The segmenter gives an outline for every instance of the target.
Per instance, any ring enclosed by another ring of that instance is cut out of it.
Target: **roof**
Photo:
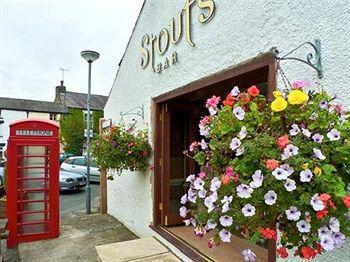
[[[87,100],[87,94],[67,91],[65,94],[65,105],[69,108],[79,108],[84,109],[86,108]],[[108,96],[98,95],[93,94],[89,97],[91,98],[90,106],[92,110],[103,110],[108,99]]]
[[[15,120],[10,123],[9,126],[11,126],[23,123],[34,122],[38,122],[51,125],[57,127],[59,127],[59,124],[55,121],[50,120],[46,119],[38,118],[27,118],[25,119]]]
[[[47,112],[48,113],[64,113],[66,112],[65,107],[57,103],[45,101],[30,100],[26,99],[22,99],[10,98],[0,97],[0,109],[14,110],[21,111]]]

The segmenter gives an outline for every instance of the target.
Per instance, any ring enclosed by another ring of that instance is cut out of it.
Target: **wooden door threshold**
[[[214,261],[181,239],[167,229],[167,227],[150,225],[149,227],[156,233],[167,241],[172,245],[179,250],[186,256],[190,259],[197,262],[203,262]]]

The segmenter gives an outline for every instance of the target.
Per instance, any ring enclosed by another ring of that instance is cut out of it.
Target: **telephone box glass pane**
[[[18,146],[18,155],[17,164],[18,168],[17,173],[17,198],[18,206],[17,204],[18,233],[21,235],[44,233],[48,232],[49,212],[49,175],[50,171],[49,146]]]

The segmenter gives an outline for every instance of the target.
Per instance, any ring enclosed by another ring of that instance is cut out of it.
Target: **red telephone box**
[[[10,124],[10,134],[8,142],[7,167],[7,195],[8,227],[9,231],[8,246],[10,248],[14,247],[19,243],[58,237],[59,235],[59,142],[58,138],[59,128],[58,124],[54,121],[41,119],[28,118],[23,120],[15,121]]]

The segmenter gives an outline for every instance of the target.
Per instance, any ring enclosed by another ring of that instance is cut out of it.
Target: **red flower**
[[[313,258],[317,255],[316,254],[315,250],[309,247],[305,247],[305,246],[301,248],[302,257],[308,260]]]
[[[284,136],[279,137],[277,141],[278,146],[280,149],[284,149],[290,142],[289,140],[289,136],[288,135],[284,135]]]
[[[348,195],[343,197],[343,201],[346,207],[349,208],[350,208],[350,196]]]
[[[255,97],[259,95],[260,94],[260,90],[255,86],[250,86],[252,87],[248,88],[247,92],[252,96]]]
[[[226,98],[223,102],[223,105],[227,106],[225,105],[227,105],[231,107],[233,107],[235,101],[234,100],[233,95],[232,97],[231,93],[229,93]]]
[[[285,247],[282,246],[281,248],[277,249],[277,254],[282,258],[287,258],[288,256],[288,254]]]
[[[319,197],[324,203],[325,205],[326,203],[331,197],[329,194],[325,193],[321,194]]]
[[[276,169],[278,167],[279,163],[277,160],[273,159],[268,159],[267,161],[266,159],[265,165],[267,169],[272,170]]]
[[[277,235],[275,230],[267,228],[263,229],[265,228],[262,228],[259,230],[263,238],[268,239],[273,239],[277,240]]]
[[[328,211],[326,208],[320,211],[317,211],[316,214],[317,219],[319,219],[319,220],[325,217],[326,215],[327,217]]]

